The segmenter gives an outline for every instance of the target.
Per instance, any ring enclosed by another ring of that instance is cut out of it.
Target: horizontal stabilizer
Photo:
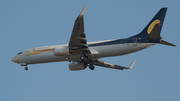
[[[161,40],[161,42],[159,44],[167,45],[172,46],[177,46],[175,45],[163,40]]]

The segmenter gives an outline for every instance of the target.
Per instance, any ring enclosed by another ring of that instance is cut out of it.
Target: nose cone
[[[16,60],[14,56],[11,60],[12,62],[16,62]]]

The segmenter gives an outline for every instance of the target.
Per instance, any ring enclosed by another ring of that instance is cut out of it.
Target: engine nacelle
[[[70,55],[69,51],[69,47],[62,47],[60,48],[55,48],[54,51],[54,55],[57,56],[65,56]]]
[[[73,71],[78,70],[84,70],[87,66],[87,64],[78,62],[74,62],[69,64],[69,69]]]

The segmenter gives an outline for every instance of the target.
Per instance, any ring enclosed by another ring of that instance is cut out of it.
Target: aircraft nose
[[[16,62],[16,60],[14,56],[11,60],[12,62]]]

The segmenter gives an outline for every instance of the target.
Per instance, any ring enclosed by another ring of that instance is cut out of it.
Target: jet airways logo
[[[150,25],[147,31],[147,32],[149,35],[156,24],[160,24],[162,22],[158,19],[154,21],[150,24]]]

